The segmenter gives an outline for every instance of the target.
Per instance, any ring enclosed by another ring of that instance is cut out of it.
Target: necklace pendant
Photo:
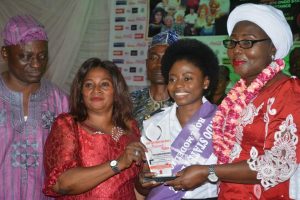
[[[122,128],[118,127],[113,127],[113,128],[111,132],[112,139],[117,142],[118,142],[120,137],[124,134],[124,130]]]

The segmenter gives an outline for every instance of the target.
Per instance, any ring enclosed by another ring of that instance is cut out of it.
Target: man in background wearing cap
[[[164,55],[165,51],[169,45],[175,42],[179,39],[175,31],[166,31],[158,34],[153,37],[150,45],[148,50],[146,62],[147,74],[147,78],[150,83],[149,87],[144,89],[132,92],[132,98],[134,107],[133,112],[134,115],[139,124],[139,127],[142,128],[142,123],[144,119],[150,117],[153,113],[158,112],[163,108],[172,105],[172,101],[169,96],[167,90],[167,86],[161,72],[161,59]]]
[[[177,41],[179,37],[175,31],[168,30],[160,33],[152,37],[152,41],[151,42],[148,49],[146,62],[147,74],[147,78],[150,84],[149,87],[139,90],[132,92],[131,96],[133,104],[133,114],[138,123],[140,130],[142,130],[143,124],[143,120],[148,118],[152,115],[163,110],[161,109],[170,106],[174,103],[170,98],[167,89],[167,85],[162,75],[161,68],[161,60],[165,52],[169,45]],[[143,199],[145,198],[136,191],[137,199]]]
[[[43,165],[43,146],[49,132],[51,125],[55,118],[59,113],[68,111],[68,96],[58,88],[48,81],[42,78],[47,66],[48,58],[48,38],[43,26],[31,16],[27,15],[11,17],[4,28],[3,35],[4,46],[1,49],[1,54],[8,67],[8,71],[3,72],[0,77],[0,161],[0,199],[28,200],[47,199],[42,192],[42,188],[44,176]]]

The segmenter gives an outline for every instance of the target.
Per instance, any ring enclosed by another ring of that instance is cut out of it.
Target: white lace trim
[[[288,115],[286,119],[279,127],[279,131],[276,132],[274,136],[274,146],[269,150],[265,150],[265,154],[258,156],[258,152],[256,148],[252,147],[250,154],[251,158],[247,161],[251,170],[257,171],[257,179],[261,179],[261,184],[266,190],[276,185],[289,179],[297,168],[296,159],[296,145],[298,142],[298,136],[295,134],[297,130],[296,125],[293,121],[293,115]]]
[[[247,124],[252,124],[254,119],[258,114],[260,109],[263,107],[264,103],[263,103],[256,108],[254,104],[250,103],[249,104],[244,110],[243,110],[240,118],[239,121],[236,132],[236,139],[237,141],[234,146],[231,153],[229,162],[231,162],[235,159],[238,158],[242,149],[241,146],[243,135],[243,130],[244,126],[249,125]]]

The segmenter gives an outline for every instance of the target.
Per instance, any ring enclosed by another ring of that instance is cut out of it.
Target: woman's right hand
[[[133,142],[129,144],[128,145],[125,149],[124,153],[118,158],[120,171],[121,170],[122,170],[130,167],[133,162],[135,162],[135,164],[140,165],[145,159],[146,161],[145,151],[147,151],[145,146],[140,142]]]

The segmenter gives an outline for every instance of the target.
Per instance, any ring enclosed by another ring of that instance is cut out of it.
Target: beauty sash
[[[179,171],[188,166],[195,164],[205,164],[207,160],[213,152],[212,139],[212,119],[216,111],[217,106],[212,104],[207,100],[196,113],[192,117],[188,122],[183,128],[171,146],[171,153],[173,158],[173,162],[174,168],[172,169],[172,173],[175,174]],[[172,187],[161,185],[160,186],[153,188],[149,194],[146,199],[149,200],[175,200],[180,199],[184,196],[186,191],[175,191]],[[172,123],[171,121],[168,123]]]

